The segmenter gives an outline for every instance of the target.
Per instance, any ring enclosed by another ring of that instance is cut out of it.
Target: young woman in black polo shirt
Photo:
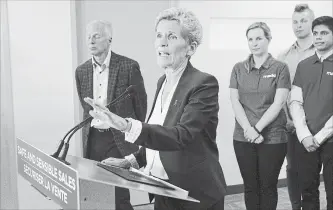
[[[249,47],[251,54],[245,61],[237,63],[234,67],[231,75],[230,84],[230,88],[231,100],[236,119],[234,134],[234,147],[241,174],[244,182],[246,208],[250,210],[272,210],[276,209],[277,203],[277,185],[279,173],[285,157],[287,149],[287,144],[286,117],[283,108],[287,98],[291,85],[289,71],[287,65],[273,58],[268,52],[268,46],[272,37],[269,27],[264,22],[257,22],[249,26],[246,32]]]

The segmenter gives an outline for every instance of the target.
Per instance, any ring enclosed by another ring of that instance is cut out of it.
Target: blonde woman
[[[268,47],[272,38],[270,29],[264,22],[256,22],[249,26],[246,33],[249,48],[251,52],[250,56],[244,61],[237,63],[233,69],[230,81],[230,90],[231,100],[236,120],[234,135],[234,148],[242,177],[244,182],[245,193],[245,203],[248,210],[272,210],[276,209],[277,203],[277,184],[279,173],[287,151],[287,146],[286,117],[283,108],[291,87],[289,71],[286,64],[276,60],[268,52]]]

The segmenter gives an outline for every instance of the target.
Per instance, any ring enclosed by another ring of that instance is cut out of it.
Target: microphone
[[[74,127],[68,132],[66,134],[62,140],[56,152],[52,155],[51,156],[58,159],[68,165],[71,165],[65,160],[68,152],[69,147],[69,143],[71,138],[77,130],[81,129],[86,123],[91,121],[94,118],[90,116],[91,117],[88,117],[80,123]],[[135,86],[133,85],[128,86],[125,91],[116,98],[113,100],[108,104],[105,106],[109,109],[116,103],[121,99],[127,96],[129,96],[135,93]],[[62,149],[62,147],[65,145],[65,147],[63,152],[60,158],[59,159],[59,154]],[[68,138],[65,144],[65,141],[65,140],[68,135],[70,136]]]
[[[50,155],[55,158],[59,158],[58,157],[62,149],[65,142],[66,137],[74,130],[78,127],[82,128],[86,123],[91,121],[92,119],[92,117],[88,117],[85,119],[80,123],[68,131],[62,139],[63,140],[61,140],[56,152],[54,154]]]

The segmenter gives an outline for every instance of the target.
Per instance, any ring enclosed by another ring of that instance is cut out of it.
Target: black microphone
[[[84,126],[84,125],[92,120],[92,117],[88,117],[85,119],[80,123],[68,131],[62,139],[63,140],[61,140],[56,152],[54,154],[50,155],[55,158],[59,158],[58,157],[62,149],[65,142],[66,137],[74,130],[78,127],[80,127],[80,128]]]
[[[71,138],[77,130],[81,129],[86,123],[91,121],[94,118],[90,116],[90,117],[87,118],[79,124],[70,130],[65,136],[60,144],[58,149],[55,154],[51,155],[56,158],[68,165],[71,165],[65,160],[68,152],[69,147],[69,143]],[[119,101],[119,100],[127,96],[129,96],[135,93],[135,87],[134,85],[130,85],[125,91],[116,98],[113,100],[108,104],[106,106],[108,109],[112,108],[110,107]],[[66,144],[64,150],[60,158],[58,158],[60,151],[61,151],[64,144]],[[67,143],[65,143],[65,139],[69,133],[71,133],[68,138],[66,142]]]
[[[67,155],[69,147],[69,140],[75,132],[83,127],[89,122],[91,122],[92,118],[93,117],[89,117],[87,118],[79,124],[70,130],[65,136],[61,143],[61,144],[55,154],[51,155],[56,158],[62,162],[68,165],[71,165],[65,159]],[[64,145],[65,145],[65,147],[64,149],[61,157],[58,157],[61,150]],[[71,133],[68,138],[68,139],[65,144],[65,137],[70,133],[71,131]]]
[[[54,154],[50,155],[55,158],[58,158],[61,151],[64,145],[66,137],[73,131],[77,128],[82,128],[86,123],[91,122],[92,118],[93,117],[89,116],[80,123],[79,124],[75,126],[66,133],[62,140],[61,140],[56,152]],[[135,90],[134,85],[130,85],[124,92],[115,99],[112,101],[105,107],[110,108],[111,108],[110,106],[117,102],[119,102],[117,101],[123,97],[128,94],[130,95],[135,92]]]

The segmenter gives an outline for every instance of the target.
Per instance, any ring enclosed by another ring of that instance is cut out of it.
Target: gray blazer
[[[142,76],[138,62],[124,56],[122,56],[112,52],[109,68],[109,75],[107,91],[107,103],[109,103],[116,98],[122,93],[131,85],[135,85],[135,93],[133,97],[125,97],[117,103],[112,106],[111,111],[116,114],[123,117],[129,117],[143,121],[145,120],[147,108],[147,97]],[[89,111],[93,108],[82,100],[86,97],[93,98],[93,66],[91,58],[84,63],[76,68],[75,74],[77,90],[80,101],[83,108],[83,120],[90,116]],[[128,155],[138,150],[138,146],[129,143],[124,140],[124,135],[122,132],[112,129],[114,140],[121,154],[124,156]],[[83,157],[87,157],[87,144],[90,126],[90,122],[84,126],[82,131],[83,151]]]

